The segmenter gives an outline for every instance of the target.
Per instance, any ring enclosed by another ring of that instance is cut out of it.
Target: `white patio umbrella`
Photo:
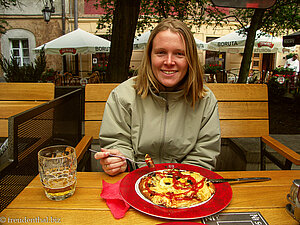
[[[151,31],[148,31],[144,33],[135,37],[134,40],[133,46],[134,50],[144,49],[148,41]],[[207,44],[196,38],[195,37],[196,44],[198,49],[201,50],[206,50]]]
[[[137,35],[134,39],[133,47],[135,51],[136,50],[144,49],[147,43],[150,36],[151,31],[148,31],[140,35]]]
[[[110,46],[110,41],[97,36],[96,36],[79,28],[73,31],[53,40],[34,49],[38,53],[44,46],[45,54],[54,54],[65,55],[69,54],[74,55],[78,53],[87,54],[91,54],[99,52],[109,52]]]
[[[207,50],[207,43],[204,42],[194,37],[197,47],[199,50]]]
[[[240,34],[240,30],[238,30],[233,32],[222,37],[216,39],[208,43],[207,50],[234,53],[243,53],[247,36],[245,35],[247,34]],[[270,53],[283,52],[284,48],[282,44],[282,39],[277,37],[275,37],[269,34],[262,33],[259,29],[256,33],[256,38],[253,52],[256,53]],[[288,51],[292,49],[284,49]]]

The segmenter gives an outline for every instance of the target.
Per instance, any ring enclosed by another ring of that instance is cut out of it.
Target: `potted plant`
[[[222,69],[221,65],[215,64],[205,64],[204,66],[204,70],[206,74],[218,74],[216,73]]]
[[[275,68],[273,72],[273,74],[293,74],[294,71],[292,71],[294,70],[290,68],[286,68],[279,66]]]
[[[101,73],[105,73],[107,70],[107,64],[97,64],[93,66],[93,69],[92,67],[93,72],[96,71],[98,71],[101,75]]]
[[[50,68],[49,68],[45,70],[42,74],[41,80],[44,82],[53,81],[55,80],[56,71],[54,69]]]

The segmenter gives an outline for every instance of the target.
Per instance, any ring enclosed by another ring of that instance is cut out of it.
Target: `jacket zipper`
[[[163,127],[164,125],[163,130],[162,142],[159,150],[159,158],[161,164],[162,162],[162,154],[165,141],[163,140],[165,140],[166,132],[167,116],[167,114],[169,110],[169,106],[168,99],[166,98],[164,99],[166,104],[165,107],[164,122]]]

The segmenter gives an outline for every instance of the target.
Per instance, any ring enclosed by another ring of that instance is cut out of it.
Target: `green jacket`
[[[144,161],[145,154],[148,153],[155,163],[183,163],[196,165],[210,169],[214,169],[216,164],[216,158],[220,151],[220,126],[217,101],[212,92],[206,87],[208,91],[204,98],[197,102],[194,109],[184,98],[183,91],[159,93],[159,96],[151,92],[152,93],[143,99],[138,95],[133,87],[134,83],[133,77],[122,83],[111,92],[106,104],[99,136],[100,140],[100,147],[110,149],[117,149],[126,156],[137,161]]]

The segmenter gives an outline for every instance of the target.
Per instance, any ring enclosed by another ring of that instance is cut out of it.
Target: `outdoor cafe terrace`
[[[18,220],[23,223],[28,223],[36,218],[57,220],[67,224],[98,223],[100,217],[104,224],[117,222],[150,224],[157,223],[170,223],[179,220],[183,222],[191,221],[211,224],[215,220],[226,220],[227,215],[233,221],[254,220],[266,224],[298,224],[292,216],[296,216],[293,211],[293,199],[285,197],[290,193],[293,182],[300,174],[297,166],[300,162],[300,156],[293,151],[299,150],[299,135],[272,135],[261,139],[266,143],[272,143],[273,137],[280,141],[284,144],[270,144],[276,151],[275,158],[285,150],[284,158],[288,155],[287,162],[292,162],[292,170],[281,170],[273,162],[268,159],[266,165],[261,164],[260,157],[259,138],[242,138],[225,130],[222,131],[222,149],[223,153],[219,161],[219,169],[211,171],[198,167],[181,164],[174,164],[170,165],[179,168],[198,171],[209,178],[228,178],[267,177],[272,180],[259,182],[229,182],[214,184],[217,192],[208,202],[189,209],[168,209],[148,203],[137,195],[134,186],[140,175],[148,172],[147,167],[143,167],[130,173],[126,173],[113,177],[99,171],[92,154],[87,149],[98,149],[97,138],[99,132],[92,123],[99,124],[100,121],[92,121],[99,104],[105,103],[108,93],[119,84],[88,84],[84,86],[73,86],[69,91],[63,90],[59,95],[59,88],[50,83],[23,84],[19,83],[0,83],[6,87],[0,96],[20,101],[22,97],[28,106],[27,94],[32,99],[36,99],[42,93],[50,93],[49,97],[43,97],[40,105],[15,114],[8,117],[8,144],[5,151],[3,144],[1,150],[1,178],[0,182],[1,192],[1,222],[8,223]],[[78,161],[77,183],[74,195],[62,201],[53,201],[46,198],[38,173],[37,152],[43,147],[57,144],[65,144],[75,147]],[[224,104],[231,103],[223,97],[230,97],[228,93],[235,94],[241,98],[249,95],[253,102],[258,92],[266,93],[267,84],[242,84],[208,83],[209,88],[213,90],[219,100],[221,125],[225,127],[228,121],[225,117]],[[253,157],[244,153],[247,148],[255,149],[256,169],[250,169],[249,165],[253,163]],[[251,132],[249,119],[248,129],[237,130],[239,135],[246,135]],[[106,189],[115,190],[117,194],[107,197],[103,194]],[[116,198],[119,203],[114,207],[110,206],[108,198]],[[234,170],[229,165],[238,162],[241,157],[249,161],[234,165]],[[3,168],[4,162],[10,162],[7,168]],[[236,114],[231,108],[231,117]],[[242,93],[248,90],[252,94]],[[6,102],[4,110],[8,111]],[[284,163],[283,168],[290,164]],[[21,90],[22,96],[17,95]],[[157,164],[157,168],[164,166]],[[266,198],[266,193],[271,196]],[[99,113],[95,117],[99,119]],[[240,85],[245,85],[243,89]]]

